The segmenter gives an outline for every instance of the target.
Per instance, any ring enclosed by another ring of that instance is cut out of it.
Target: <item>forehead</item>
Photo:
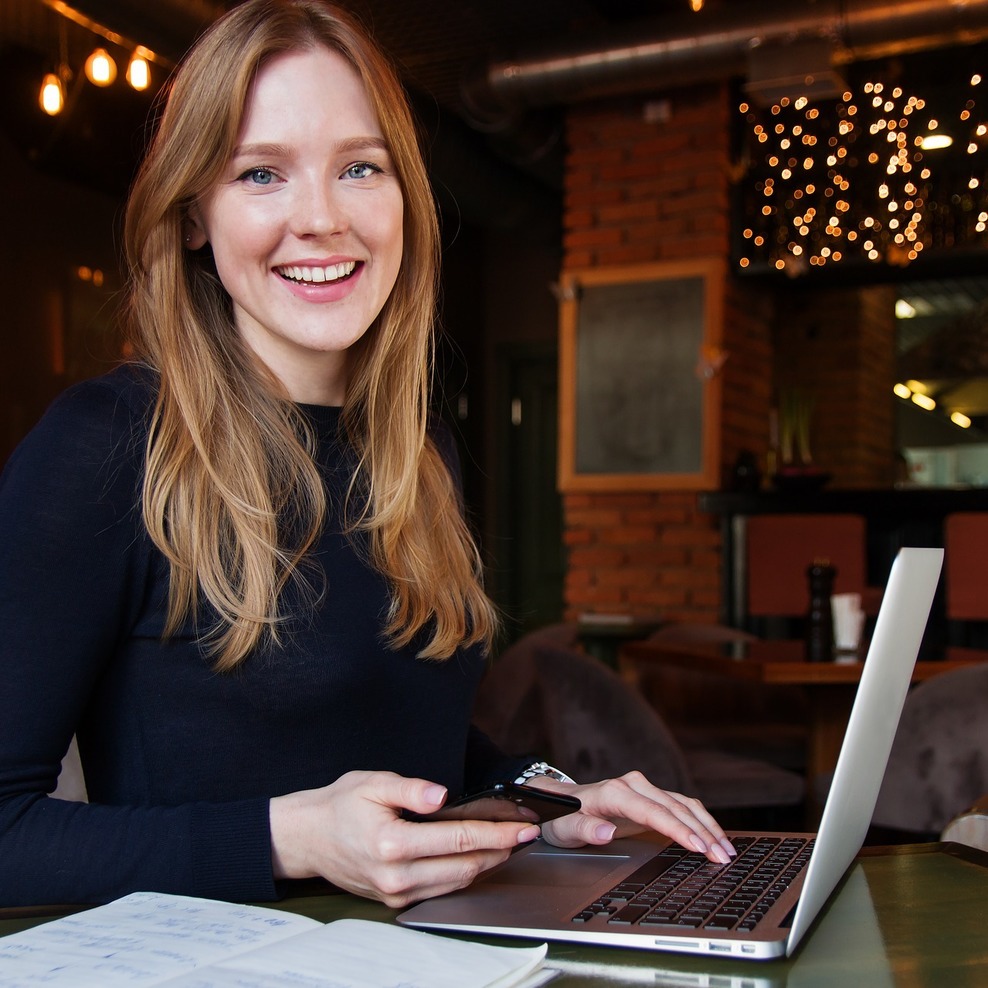
[[[323,46],[276,54],[259,68],[247,96],[240,137],[260,137],[259,131],[307,133],[311,136],[381,136],[381,127],[367,91],[357,72],[342,55]]]

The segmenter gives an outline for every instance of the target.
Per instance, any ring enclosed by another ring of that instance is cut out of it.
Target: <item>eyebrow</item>
[[[279,158],[292,157],[294,152],[291,146],[275,143],[261,142],[241,145],[234,148],[232,158],[237,159],[245,157],[272,157]],[[390,153],[387,141],[382,137],[367,136],[349,138],[342,141],[337,145],[337,152],[344,154],[373,150],[377,150]]]

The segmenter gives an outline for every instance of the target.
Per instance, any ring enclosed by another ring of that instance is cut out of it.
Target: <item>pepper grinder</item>
[[[807,576],[809,588],[809,608],[807,616],[806,653],[809,661],[819,662],[833,660],[834,634],[831,598],[833,591],[836,570],[827,559],[815,559],[807,569]]]

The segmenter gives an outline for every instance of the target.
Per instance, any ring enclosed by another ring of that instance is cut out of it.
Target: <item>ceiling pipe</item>
[[[714,81],[745,73],[748,53],[756,46],[822,39],[832,43],[835,61],[842,63],[988,40],[988,0],[811,0],[799,4],[790,0],[733,0],[719,8],[650,20],[589,41],[562,43],[518,57],[491,62],[479,75],[466,79],[462,89],[463,101],[478,127],[494,131],[509,121],[516,111],[610,95]]]

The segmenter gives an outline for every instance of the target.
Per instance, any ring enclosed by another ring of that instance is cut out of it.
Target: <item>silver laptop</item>
[[[604,847],[562,849],[537,841],[514,853],[508,861],[483,875],[468,888],[420,903],[399,915],[399,922],[418,928],[506,935],[655,950],[762,959],[792,954],[859,851],[867,833],[940,574],[944,550],[937,548],[902,548],[892,567],[817,835],[730,833],[740,855],[729,865],[715,865],[661,837],[622,839]],[[740,867],[751,871],[736,890],[703,918],[696,899],[707,905]],[[760,870],[767,863],[781,875],[766,878]],[[671,888],[682,879],[689,892]]]

